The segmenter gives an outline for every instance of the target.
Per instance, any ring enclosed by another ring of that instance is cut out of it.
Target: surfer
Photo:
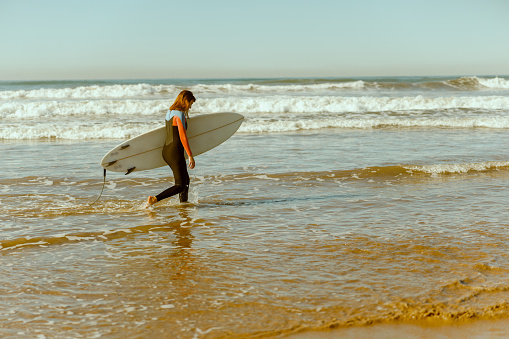
[[[187,154],[189,159],[189,168],[192,169],[196,166],[189,144],[186,133],[187,125],[188,112],[192,105],[196,100],[192,92],[184,89],[177,97],[175,101],[166,114],[166,139],[162,154],[165,161],[170,167],[173,173],[175,185],[155,196],[149,196],[147,202],[147,207],[179,193],[180,202],[186,202],[188,198],[189,183],[190,181],[186,165],[184,154],[184,149]]]

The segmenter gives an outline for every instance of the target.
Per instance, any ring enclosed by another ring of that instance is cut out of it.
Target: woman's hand
[[[189,166],[187,166],[191,169],[193,169],[195,166],[195,161],[193,156],[189,156]]]

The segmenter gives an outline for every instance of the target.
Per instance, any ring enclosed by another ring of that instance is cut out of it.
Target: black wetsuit
[[[172,169],[174,177],[175,185],[167,189],[156,196],[158,202],[177,194],[180,194],[180,201],[183,202],[187,201],[187,195],[190,181],[187,169],[186,161],[184,155],[184,148],[180,139],[178,126],[167,126],[167,128],[171,128],[173,136],[171,143],[167,144],[163,148],[162,154],[165,161],[170,167]],[[171,122],[167,122],[167,124],[171,124]]]

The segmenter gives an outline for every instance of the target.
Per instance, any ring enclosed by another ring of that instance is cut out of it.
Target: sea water
[[[508,316],[509,280],[509,77],[406,77],[330,79],[123,80],[86,81],[0,82],[0,225],[0,335],[5,338],[68,337],[144,338],[149,336],[183,338],[269,337],[304,330],[367,324],[379,321],[431,319],[451,321],[480,318],[495,319]],[[245,121],[236,134],[224,144],[196,158],[196,168],[191,171],[190,203],[180,204],[175,197],[145,209],[145,199],[173,185],[172,174],[168,167],[126,175],[108,172],[102,197],[93,205],[104,183],[99,162],[104,154],[123,140],[163,125],[165,112],[181,89],[192,90],[197,99],[189,116],[231,111],[245,115]]]

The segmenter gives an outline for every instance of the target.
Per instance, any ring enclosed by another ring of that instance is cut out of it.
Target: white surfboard
[[[118,172],[125,172],[126,175],[134,171],[141,171],[153,169],[167,165],[162,156],[162,149],[164,145],[166,137],[166,126],[158,128],[140,135],[121,143],[106,154],[101,161],[101,166],[109,171]],[[242,123],[244,118],[242,115],[235,113],[217,113],[190,117],[187,121],[188,128],[186,132],[191,150],[194,156],[204,153],[216,147],[228,139],[235,133]]]

